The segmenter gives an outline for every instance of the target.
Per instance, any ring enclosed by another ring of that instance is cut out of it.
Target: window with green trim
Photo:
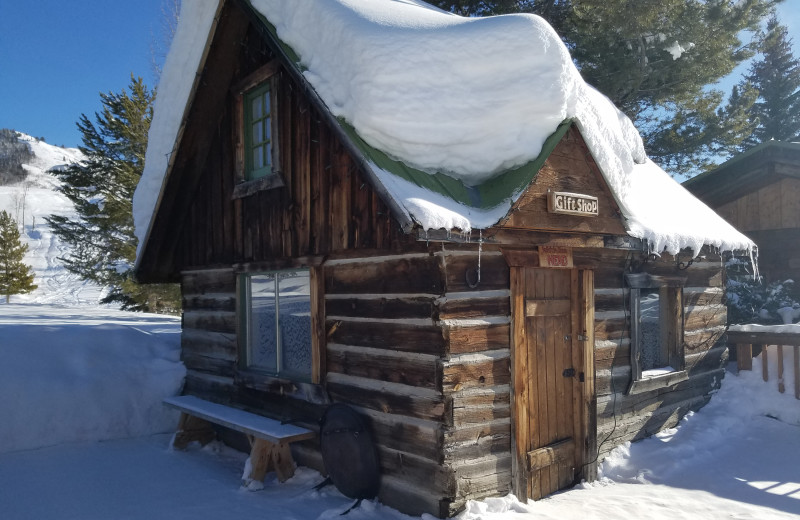
[[[245,180],[253,180],[261,178],[273,173],[273,146],[271,85],[269,80],[244,94],[245,133]]]
[[[244,334],[244,364],[246,368],[285,378],[309,382],[312,376],[311,302],[310,273],[308,269],[297,269],[246,274],[242,274],[240,279],[241,329]]]

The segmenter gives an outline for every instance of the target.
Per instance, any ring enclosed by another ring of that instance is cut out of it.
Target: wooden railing
[[[745,326],[732,326],[728,332],[728,345],[736,345],[737,370],[752,370],[753,347],[760,347],[762,351],[762,375],[765,382],[769,380],[769,362],[768,349],[777,348],[777,371],[778,389],[781,394],[785,392],[784,376],[785,370],[783,353],[785,348],[793,348],[794,352],[793,362],[794,382],[794,392],[795,398],[800,400],[800,333],[796,332],[781,331],[782,326],[767,326],[761,327],[749,325]],[[793,326],[791,330],[797,330]]]

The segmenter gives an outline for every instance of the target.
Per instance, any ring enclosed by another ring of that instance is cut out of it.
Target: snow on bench
[[[208,401],[189,395],[165,398],[162,403],[182,411],[178,430],[172,442],[173,448],[184,449],[191,441],[198,441],[203,445],[216,438],[211,422],[246,434],[251,446],[250,458],[245,470],[244,483],[250,489],[260,489],[265,474],[274,468],[280,482],[284,482],[294,474],[294,463],[289,446],[291,442],[313,438],[317,434],[311,430],[254,414],[246,411]]]

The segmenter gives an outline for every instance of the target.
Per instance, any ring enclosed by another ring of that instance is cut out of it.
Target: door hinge
[[[567,368],[562,372],[562,376],[564,377],[568,377],[569,378],[574,377],[575,373],[576,372],[574,368]]]
[[[577,337],[578,341],[588,341],[588,336],[580,334]]]

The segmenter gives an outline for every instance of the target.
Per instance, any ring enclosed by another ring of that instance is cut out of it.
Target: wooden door
[[[529,267],[512,267],[512,286],[514,333],[514,406],[516,463],[515,472],[515,492],[523,497],[537,499],[571,485],[579,478],[592,476],[584,467],[585,461],[590,461],[595,436],[589,432],[595,428],[594,407],[593,333],[590,325],[593,321],[593,272],[574,269],[549,269]]]

